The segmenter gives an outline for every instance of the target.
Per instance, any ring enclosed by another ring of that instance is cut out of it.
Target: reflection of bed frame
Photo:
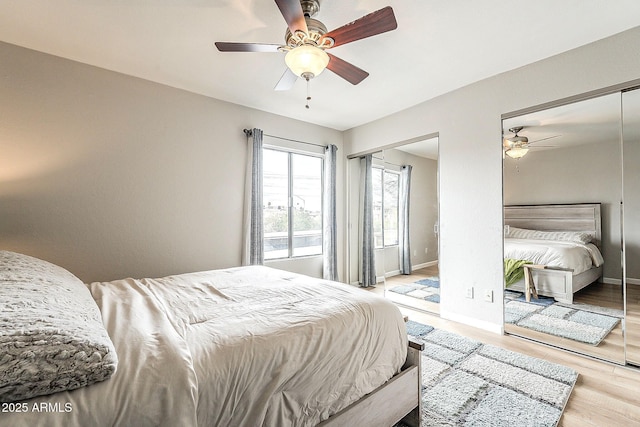
[[[506,226],[547,231],[579,231],[592,233],[596,236],[595,245],[601,250],[601,216],[599,203],[584,204],[517,205],[504,206],[504,222]],[[603,267],[599,266],[576,275],[569,269],[535,269],[531,271],[538,294],[553,297],[559,302],[572,303],[574,293],[597,280],[602,276]],[[508,287],[510,289],[525,292],[524,279]]]
[[[421,427],[421,352],[424,348],[424,344],[415,342],[410,339],[406,361],[402,371],[380,387],[318,425],[318,427],[365,426],[389,426],[394,425],[401,420],[406,424],[412,427]]]

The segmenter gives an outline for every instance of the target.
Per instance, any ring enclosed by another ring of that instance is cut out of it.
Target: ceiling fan
[[[255,43],[216,42],[215,46],[222,52],[286,52],[285,61],[287,68],[275,87],[275,90],[289,90],[300,76],[308,81],[317,76],[326,68],[354,85],[358,84],[367,77],[369,73],[327,52],[331,48],[393,30],[398,27],[392,8],[388,6],[329,32],[325,25],[312,17],[318,13],[320,7],[319,0],[274,0],[288,25],[284,45]]]
[[[505,154],[512,158],[516,159],[524,157],[532,147],[531,144],[561,136],[562,135],[556,135],[536,140],[537,141],[531,141],[525,136],[520,136],[517,134],[524,129],[524,126],[517,126],[509,129],[509,132],[514,133],[514,136],[509,138],[505,138],[503,142],[503,150]],[[548,146],[543,146],[537,145],[534,147],[550,147]]]

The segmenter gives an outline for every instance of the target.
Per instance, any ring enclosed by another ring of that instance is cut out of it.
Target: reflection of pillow
[[[63,268],[35,258],[7,251],[0,251],[0,402],[9,402],[81,387],[109,378],[115,371],[117,363],[115,350],[103,324],[99,310],[88,289],[79,279]]]
[[[565,231],[543,231],[518,228],[509,226],[505,237],[512,238],[526,239],[547,240],[565,241],[586,244],[592,242],[595,238],[593,234],[585,232]]]

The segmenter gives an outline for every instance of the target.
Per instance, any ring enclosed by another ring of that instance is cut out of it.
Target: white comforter
[[[90,289],[97,302],[119,358],[118,370],[111,379],[81,389],[28,400],[0,415],[0,426],[42,425],[53,426],[313,426],[377,387],[399,371],[406,357],[407,336],[401,314],[396,307],[382,298],[353,287],[262,267],[244,267],[231,269],[179,275],[160,279],[126,280],[91,284]]]
[[[596,246],[590,243],[586,244],[564,241],[504,238],[504,257],[521,260],[526,260],[536,264],[569,269],[573,270],[574,275],[581,273],[595,267],[602,265],[603,261],[602,255]]]

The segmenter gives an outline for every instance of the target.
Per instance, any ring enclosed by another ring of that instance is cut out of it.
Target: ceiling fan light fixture
[[[298,76],[308,79],[318,76],[327,66],[330,59],[328,54],[323,49],[310,45],[302,45],[292,49],[285,55],[285,63],[292,72]]]
[[[518,159],[523,157],[527,154],[529,150],[528,148],[520,147],[516,147],[509,149],[508,149],[505,154],[514,159]]]

